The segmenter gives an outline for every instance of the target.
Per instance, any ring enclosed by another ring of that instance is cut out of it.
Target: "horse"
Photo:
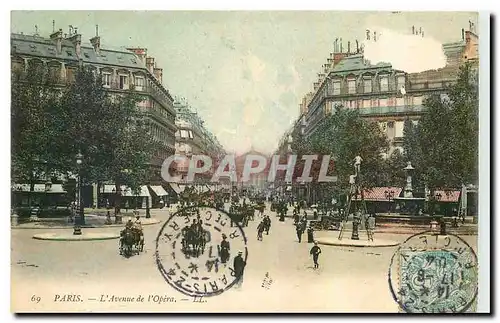
[[[209,232],[203,229],[200,233],[198,230],[194,230],[190,227],[187,226],[182,229],[181,233],[183,237],[181,242],[182,244],[182,250],[186,255],[188,254],[192,256],[197,257],[204,252],[205,247],[207,242],[211,241],[210,240]]]
[[[132,254],[133,247],[136,242],[136,237],[134,232],[130,229],[126,229],[121,232],[120,247],[120,254],[122,254],[128,257],[130,257]]]

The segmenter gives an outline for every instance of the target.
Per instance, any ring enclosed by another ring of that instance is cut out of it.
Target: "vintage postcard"
[[[10,41],[11,85],[11,311],[18,313],[50,312],[259,313],[478,313],[489,307],[488,249],[478,248],[489,239],[479,228],[489,225],[490,213],[479,205],[489,198],[489,178],[480,177],[480,130],[490,107],[484,105],[481,66],[490,64],[480,39],[489,36],[489,28],[477,12],[333,11],[12,11]]]

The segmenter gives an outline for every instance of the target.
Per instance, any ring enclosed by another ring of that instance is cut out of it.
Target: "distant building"
[[[363,54],[346,54],[333,61],[331,65],[325,64],[323,73],[318,74],[319,79],[314,84],[314,93],[306,109],[301,103],[300,127],[305,127],[302,131],[306,137],[310,137],[327,115],[331,113],[337,104],[349,109],[357,109],[363,117],[378,122],[381,128],[387,135],[391,145],[388,155],[395,149],[402,151],[403,127],[405,118],[409,118],[416,123],[425,110],[423,103],[426,96],[435,93],[444,93],[446,87],[456,81],[458,71],[461,64],[467,61],[478,63],[478,36],[471,32],[462,30],[462,41],[442,45],[447,59],[447,65],[442,69],[411,74],[398,70],[393,69],[390,63],[381,63],[374,65],[365,60]],[[330,56],[335,57],[336,52]],[[403,86],[405,91],[400,91]]]
[[[175,154],[188,157],[185,161],[177,164],[176,174],[181,178],[180,183],[184,184],[188,174],[189,161],[193,155],[206,155],[211,157],[214,162],[210,170],[203,176],[197,176],[197,183],[208,183],[212,176],[216,168],[216,161],[223,157],[225,152],[215,135],[204,126],[204,122],[197,113],[193,111],[186,101],[181,99],[177,99],[174,104],[176,112],[176,125],[178,129],[175,135]]]

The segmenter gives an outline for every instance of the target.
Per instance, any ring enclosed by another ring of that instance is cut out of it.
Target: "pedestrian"
[[[226,264],[226,263],[230,256],[230,244],[227,240],[227,236],[224,234],[222,234],[222,238],[223,240],[220,245],[220,251],[221,263]]]
[[[313,246],[310,251],[310,255],[312,255],[314,264],[314,269],[317,269],[319,266],[318,261],[319,255],[321,252],[321,250],[318,245],[317,241],[315,241]]]
[[[264,219],[265,223],[265,227],[266,235],[269,235],[269,231],[271,226],[271,220],[269,216],[270,215],[266,215]]]
[[[299,242],[300,243],[301,243],[302,235],[303,234],[302,225],[301,223],[297,223],[296,227],[296,231]]]
[[[265,224],[263,219],[259,224],[257,228],[258,236],[257,234],[257,239],[258,241],[262,241],[263,239],[263,232],[265,229]]]
[[[242,257],[242,251],[239,251],[237,256],[234,259],[233,264],[236,282],[237,287],[241,287],[243,282],[243,278],[244,270],[246,263],[244,259]]]
[[[313,233],[314,231],[311,225],[310,224],[307,230],[308,243],[313,243],[314,241],[314,235]]]

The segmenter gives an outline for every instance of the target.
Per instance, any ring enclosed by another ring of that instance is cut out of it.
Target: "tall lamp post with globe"
[[[83,156],[80,151],[79,151],[75,157],[76,162],[77,166],[78,175],[77,182],[77,188],[76,192],[77,196],[77,207],[78,213],[75,219],[74,226],[74,230],[73,235],[80,235],[82,234],[81,230],[81,226],[85,224],[84,214],[84,210],[82,200],[82,172]]]

